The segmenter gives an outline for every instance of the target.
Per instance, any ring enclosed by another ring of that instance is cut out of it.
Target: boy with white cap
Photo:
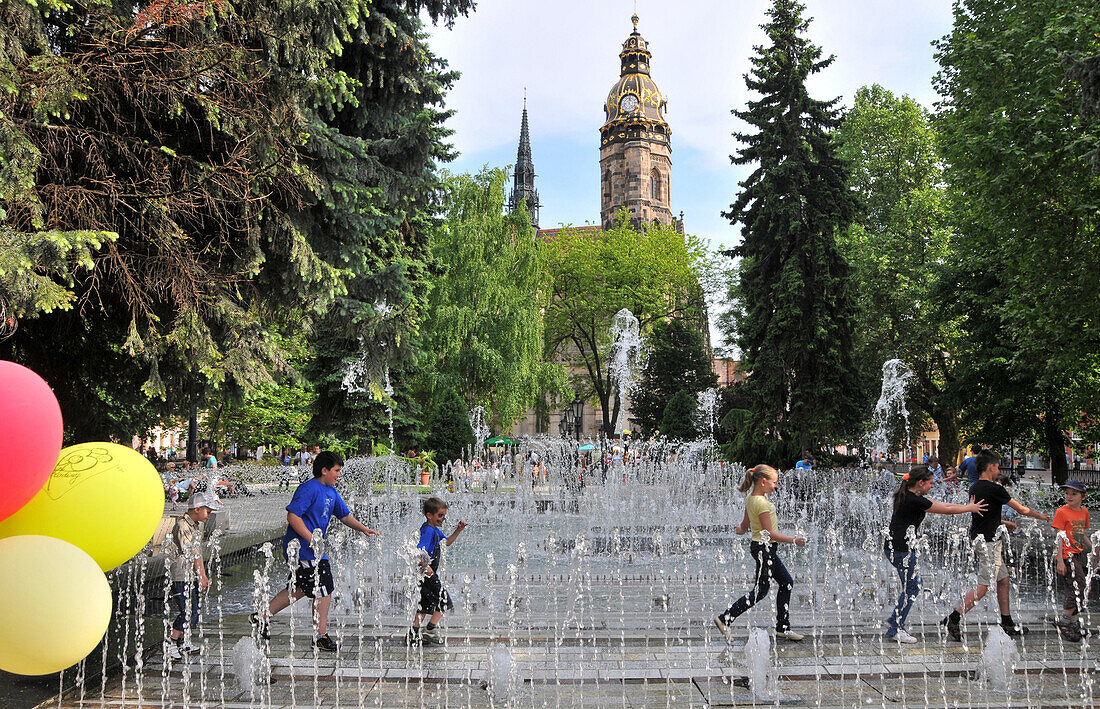
[[[201,647],[189,639],[184,643],[185,635],[198,626],[199,593],[206,590],[210,584],[201,549],[203,537],[202,525],[208,520],[212,512],[220,510],[222,505],[211,491],[192,494],[187,512],[179,517],[172,530],[171,537],[178,554],[171,558],[169,571],[171,584],[170,598],[179,611],[173,621],[169,640],[166,644],[166,656],[168,660],[180,660],[184,655],[200,651]]]

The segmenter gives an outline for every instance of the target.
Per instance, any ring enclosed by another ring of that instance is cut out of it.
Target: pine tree
[[[443,122],[449,114],[442,107],[445,92],[457,77],[427,47],[422,23],[415,12],[424,5],[432,17],[449,21],[471,7],[466,0],[422,3],[416,0],[357,1],[338,8],[341,12],[355,10],[359,14],[333,63],[351,81],[348,95],[326,97],[308,148],[316,156],[321,183],[319,199],[300,217],[310,232],[318,234],[323,252],[353,274],[343,295],[320,322],[308,375],[317,391],[310,431],[334,434],[344,440],[381,440],[378,433],[388,426],[382,401],[387,365],[397,400],[392,401],[400,440],[412,443],[416,407],[407,388],[420,364],[415,352],[420,340],[413,335],[424,305],[432,261],[429,251],[429,234],[438,226],[433,215],[442,186],[435,166],[452,158]],[[365,364],[364,393],[350,393],[342,387],[347,365],[355,359]]]
[[[439,402],[428,426],[429,430],[425,445],[427,449],[435,452],[435,460],[441,464],[463,457],[467,450],[476,444],[465,403],[454,390],[447,390]]]
[[[649,350],[638,386],[631,395],[632,419],[645,435],[654,432],[660,427],[666,407],[674,394],[684,390],[692,397],[705,389],[717,386],[717,380],[700,331],[679,317],[656,325],[648,341]]]
[[[22,262],[31,256],[33,274],[57,280],[62,288],[34,290],[71,309],[26,320],[0,347],[0,356],[25,363],[52,383],[71,437],[84,440],[126,437],[149,426],[159,412],[180,414],[215,389],[232,398],[271,381],[288,367],[270,331],[290,321],[318,333],[319,348],[334,347],[329,374],[363,338],[389,358],[414,323],[426,268],[424,243],[435,186],[434,160],[447,157],[441,96],[453,77],[426,48],[419,13],[449,22],[473,8],[471,0],[354,0],[343,3],[290,3],[283,0],[244,0],[235,3],[110,0],[84,3],[0,1],[0,153],[17,186],[0,185],[0,267],[10,260],[12,237],[35,241],[14,251]],[[26,300],[25,289],[2,288],[0,298]],[[0,311],[36,314],[18,301]],[[70,289],[68,271],[84,266]]]
[[[732,253],[740,258],[739,275],[731,294],[735,303],[732,338],[738,342],[749,377],[745,388],[751,402],[746,424],[739,432],[739,453],[748,460],[764,457],[778,463],[794,460],[801,450],[851,435],[860,417],[856,404],[857,382],[852,356],[855,306],[848,266],[837,249],[837,231],[848,227],[858,208],[847,187],[847,168],[837,155],[829,131],[839,124],[836,101],[815,101],[806,90],[806,78],[832,64],[804,35],[809,22],[802,17],[804,6],[794,0],[776,0],[764,27],[771,44],[757,47],[745,84],[761,98],[749,102],[747,110],[733,112],[756,131],[735,136],[745,145],[732,160],[736,165],[756,165],[726,217],[742,227],[742,242]]]
[[[698,436],[694,420],[697,408],[695,399],[687,390],[679,390],[671,397],[663,410],[659,433],[669,438],[679,440],[695,440]]]

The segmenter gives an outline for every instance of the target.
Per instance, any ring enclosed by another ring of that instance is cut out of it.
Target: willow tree
[[[426,395],[434,399],[446,390],[455,390],[469,406],[481,405],[491,412],[494,423],[504,431],[534,405],[540,393],[563,379],[560,367],[543,360],[543,313],[546,298],[542,259],[530,221],[524,210],[505,212],[505,170],[488,168],[476,175],[449,176],[444,180],[442,221],[431,241],[431,255],[438,268],[427,299],[420,336]]]
[[[743,353],[743,367],[750,372],[744,391],[751,403],[739,432],[739,454],[747,460],[766,458],[781,463],[792,462],[801,451],[824,443],[851,440],[860,420],[857,377],[853,357],[856,307],[849,266],[838,250],[837,235],[851,224],[858,207],[848,187],[848,173],[829,133],[839,125],[836,101],[817,101],[807,92],[806,79],[831,65],[832,57],[822,59],[822,51],[804,36],[809,21],[802,18],[803,5],[793,0],[776,0],[763,27],[771,44],[757,47],[745,84],[760,97],[749,102],[746,110],[733,112],[753,130],[736,136],[744,146],[732,159],[734,164],[755,166],[726,216],[741,227],[742,242],[732,252],[741,259],[737,280],[732,291],[734,332],[730,333]]]

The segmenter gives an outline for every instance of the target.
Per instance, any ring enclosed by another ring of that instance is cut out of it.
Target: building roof
[[[602,231],[602,228],[598,226],[584,226],[580,227],[568,227],[545,229],[539,229],[537,233],[537,237],[542,240],[546,241],[554,239],[558,237],[560,233],[567,230],[579,233],[590,233],[594,234]]]

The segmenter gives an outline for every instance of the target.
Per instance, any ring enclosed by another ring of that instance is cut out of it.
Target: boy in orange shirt
[[[1083,603],[1086,590],[1086,574],[1085,553],[1093,549],[1088,536],[1089,522],[1089,511],[1082,506],[1087,488],[1081,481],[1071,480],[1064,485],[1066,504],[1056,511],[1051,526],[1060,532],[1056,550],[1056,569],[1066,580],[1064,607],[1065,614],[1054,622],[1063,638],[1071,642],[1081,641],[1082,633],[1076,614]]]

